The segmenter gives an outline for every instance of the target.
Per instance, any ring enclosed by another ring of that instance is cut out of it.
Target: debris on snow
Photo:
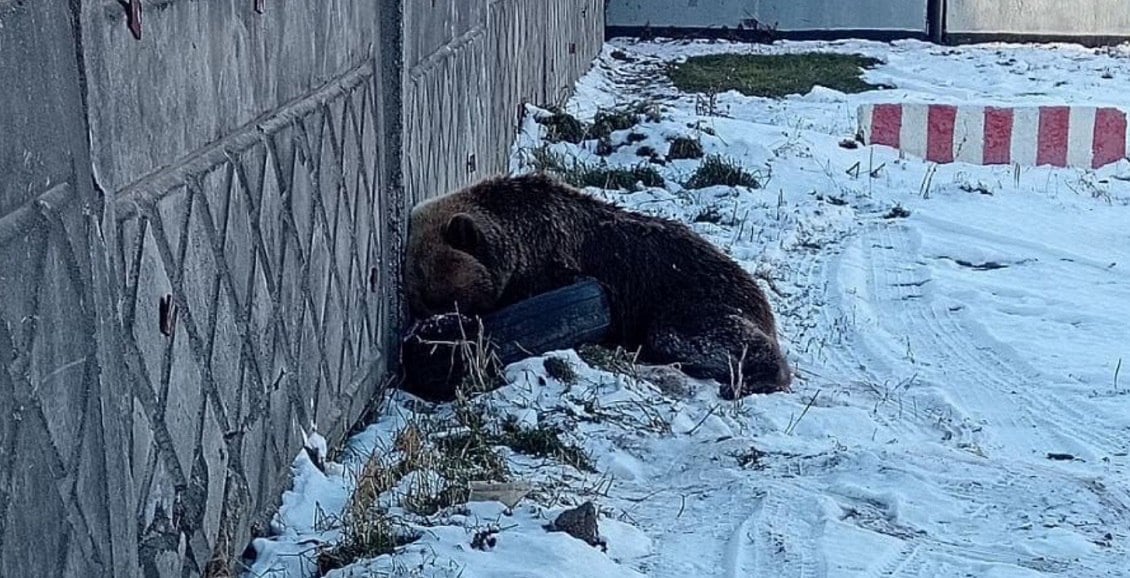
[[[596,508],[591,501],[587,501],[578,507],[561,512],[554,520],[548,529],[552,531],[559,531],[564,532],[577,539],[585,542],[592,546],[600,546],[607,549],[605,542],[600,536],[599,532]]]

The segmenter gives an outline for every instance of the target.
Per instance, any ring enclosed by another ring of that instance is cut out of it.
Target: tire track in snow
[[[1096,386],[1069,375],[1053,377],[1032,367],[1013,346],[992,337],[984,325],[973,320],[968,312],[962,312],[952,323],[959,325],[957,330],[969,333],[974,341],[992,345],[979,348],[977,355],[985,364],[992,365],[996,374],[1041,385],[1018,392],[1035,411],[1049,415],[1066,417],[1059,423],[1078,425],[1088,423],[1118,423],[1117,419],[1095,419],[1095,415],[1102,415],[1100,407],[1090,398],[1068,390],[1064,385],[1071,384],[1078,389]],[[1032,251],[1048,270],[1045,276],[1070,281],[1071,293],[1101,284],[1104,302],[1111,307],[1130,301],[1130,283],[1114,283],[1110,277],[1129,278],[1125,273],[1057,248],[1030,241],[1015,240],[982,230],[928,218],[929,230],[947,235],[947,244],[981,246],[995,252],[1004,252],[1002,247],[1019,248]],[[1097,431],[1076,428],[1073,433],[1084,441],[1111,454],[1130,450],[1130,432],[1125,427],[1111,431]],[[1063,317],[1070,317],[1071,297],[1063,297],[1051,304],[1052,309],[1041,315],[1026,312],[1019,315],[1062,321]],[[1043,300],[1046,296],[1047,287],[1044,291],[1033,292],[1031,296]],[[1070,339],[1059,335],[1043,335],[1043,339]],[[1003,302],[1001,309],[1007,312],[1011,305]],[[1002,282],[999,286],[1007,288],[1009,284]],[[955,230],[942,229],[943,224]]]
[[[821,328],[833,327],[840,331],[839,338],[821,351],[819,362],[832,369],[830,378],[848,381],[852,390],[870,400],[867,408],[873,420],[901,439],[940,439],[948,445],[961,448],[975,446],[980,442],[980,436],[962,409],[953,405],[935,385],[921,381],[917,369],[888,346],[895,338],[882,339],[881,318],[884,314],[867,298],[869,287],[881,283],[892,283],[906,294],[916,289],[920,275],[903,275],[897,280],[876,281],[874,268],[861,248],[862,243],[858,236],[849,241],[844,249],[812,272],[805,282],[812,284],[827,282],[825,301],[818,309]]]
[[[1086,424],[1093,423],[1093,414],[1089,416],[1075,408],[1085,406],[1094,411],[1098,411],[1089,401],[1076,399],[1069,403],[1055,393],[1055,388],[1048,379],[1033,370],[1021,372],[1030,369],[1018,356],[1001,354],[1008,347],[1000,343],[990,347],[979,347],[976,354],[951,341],[950,346],[970,364],[978,364],[982,373],[993,378],[986,381],[996,386],[1000,395],[1014,391],[1021,407],[1029,414],[1032,427],[1040,429],[1042,436],[1049,445],[1035,450],[1039,458],[1044,458],[1048,452],[1084,455],[1089,459],[1124,451],[1130,444],[1127,434],[1118,430],[1090,428]],[[984,343],[991,339],[979,325],[960,322],[950,318],[943,321],[950,327],[944,335],[951,337],[961,330],[976,336]]]
[[[1041,242],[1010,236],[927,214],[918,214],[915,221],[937,232],[949,236],[962,236],[977,240],[986,246],[1001,248],[1006,247],[1025,250],[1032,254],[1037,254],[1086,267],[1093,272],[1097,272],[1107,275],[1117,275],[1130,281],[1130,275],[1122,269],[1112,269],[1110,262],[1097,259]],[[1061,228],[1055,232],[1061,237],[1070,237]],[[1054,223],[1043,223],[1044,227],[1056,228]],[[1110,254],[1110,247],[1104,253]]]
[[[1129,520],[1122,500],[1107,488],[1095,491],[1093,482],[1065,473],[1045,459],[1045,453],[1068,446],[1098,453],[1124,451],[1128,440],[1124,432],[1088,429],[1086,411],[1059,396],[1049,380],[995,339],[971,317],[968,309],[937,294],[928,267],[923,263],[913,231],[902,225],[870,226],[851,242],[843,255],[830,260],[826,275],[832,281],[821,325],[829,328],[836,312],[857,305],[872,308],[863,317],[875,326],[857,325],[842,347],[831,347],[827,360],[838,375],[854,379],[875,379],[901,366],[904,345],[897,336],[912,335],[914,364],[921,372],[924,382],[946,390],[956,401],[959,411],[981,416],[986,426],[981,434],[962,427],[969,440],[992,440],[1000,451],[991,467],[963,476],[944,467],[922,468],[921,473],[939,493],[979,506],[969,514],[990,525],[1007,524],[1020,513],[1040,508],[1040,500],[1055,488],[1093,494],[1086,503],[1106,504],[1107,526],[1121,527]],[[987,564],[1017,565],[1042,573],[1061,573],[1069,562],[1033,557],[1012,544],[1002,544],[1004,551],[975,546],[980,537],[975,524],[954,536],[957,542],[931,537],[911,537],[900,551],[871,575],[880,576],[918,576],[962,570],[976,573]],[[1019,450],[1027,450],[1028,460],[1012,463]],[[1095,529],[1073,529],[1096,539]],[[897,425],[879,415],[875,417],[897,431]]]
[[[1091,479],[1070,476],[1053,467],[985,460],[964,454],[919,456],[911,451],[884,460],[877,470],[860,478],[844,472],[798,481],[796,487],[808,493],[810,500],[820,495],[837,503],[843,512],[838,523],[899,540],[903,544],[872,558],[864,576],[949,576],[984,575],[986,565],[1023,567],[1041,574],[1058,574],[1069,568],[1098,570],[1108,564],[1111,557],[1125,555],[1125,545],[1107,533],[1130,523],[1116,490]],[[1053,544],[1066,538],[1070,544],[1090,543],[1100,547],[1068,553]],[[863,480],[870,480],[862,495],[853,488]],[[823,547],[843,551],[844,547],[826,542]],[[1048,542],[1047,532],[1057,533],[1052,543]],[[867,494],[873,486],[877,493],[872,497]],[[868,555],[862,552],[862,561],[868,561]]]
[[[871,272],[868,300],[880,311],[879,321],[887,336],[906,335],[918,364],[939,383],[949,382],[948,392],[966,403],[960,404],[972,415],[981,415],[995,433],[1011,433],[1006,437],[995,437],[1002,451],[1020,450],[1043,459],[1047,452],[1088,453],[1102,456],[1126,450],[1130,437],[1123,431],[1096,430],[1085,427],[1085,415],[1057,395],[1051,381],[1016,356],[1003,356],[1008,347],[996,340],[957,302],[944,303],[935,296],[927,268],[921,261],[918,242],[913,231],[904,224],[868,227],[859,239]],[[901,344],[887,343],[896,352]],[[1071,404],[1082,404],[1083,400],[1073,399]]]
[[[875,573],[869,573],[869,576],[883,577],[898,576],[921,576],[921,569],[925,562],[920,554],[922,548],[921,544],[908,541],[893,559],[884,564]]]
[[[733,578],[752,576],[770,576],[786,578],[823,578],[827,575],[823,553],[819,543],[823,528],[823,514],[813,497],[792,490],[785,484],[768,490],[751,516],[742,521],[733,532],[727,545],[724,561],[726,576]]]

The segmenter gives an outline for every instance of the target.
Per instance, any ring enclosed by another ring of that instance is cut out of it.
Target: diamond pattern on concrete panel
[[[47,423],[51,442],[63,457],[68,470],[74,466],[74,454],[78,449],[82,436],[82,421],[86,416],[86,398],[89,392],[85,378],[88,364],[94,362],[93,342],[89,337],[91,331],[81,322],[85,316],[82,303],[73,297],[79,293],[68,273],[67,250],[52,242],[46,251],[43,274],[45,281],[39,285],[36,297],[35,336],[31,348],[29,382],[35,385],[37,397],[47,415],[55,417]]]
[[[260,419],[249,425],[243,435],[238,453],[231,454],[233,460],[237,460],[242,469],[243,476],[251,501],[250,507],[257,511],[262,504],[260,499],[268,492],[269,480],[272,472],[273,461],[268,461],[271,454],[269,443],[271,423],[266,419]]]
[[[268,268],[272,273],[269,277],[272,293],[277,291],[276,287],[282,283],[281,275],[282,271],[281,256],[285,222],[282,216],[285,212],[284,199],[279,183],[275,157],[267,154],[266,146],[259,145],[251,148],[243,157],[244,169],[250,187],[261,186],[261,192],[258,198],[258,228],[263,247],[263,254]]]
[[[268,276],[267,265],[261,257],[256,256],[254,260],[251,275],[249,281],[246,310],[249,325],[248,330],[249,339],[252,352],[255,356],[254,365],[261,375],[262,385],[266,385],[270,380],[270,373],[272,353],[271,348],[273,337],[271,319],[274,307],[273,298],[268,285]]]
[[[84,551],[81,559],[88,562],[92,560],[105,564],[110,564],[111,553],[98,547],[106,542],[96,538],[99,528],[110,528],[108,492],[120,492],[121,488],[109,487],[110,474],[107,470],[105,455],[106,451],[122,451],[118,448],[108,448],[102,426],[102,401],[96,395],[89,395],[84,413],[86,417],[76,465],[75,479],[68,498],[69,516],[72,523],[72,549]],[[89,575],[91,570],[86,568],[82,575]],[[92,374],[89,381],[94,381]]]
[[[215,251],[211,211],[208,205],[206,191],[222,186],[225,171],[221,168],[213,171],[206,176],[199,185],[193,186],[192,203],[187,226],[187,234],[183,265],[181,271],[183,291],[187,307],[197,328],[201,330],[202,345],[206,351],[211,350],[213,335],[208,329],[214,321],[216,302],[216,294],[220,270]]]
[[[0,423],[0,543],[2,543],[7,519],[7,508],[9,497],[5,489],[9,487],[9,480],[15,465],[17,453],[16,439],[18,423],[13,420]],[[15,415],[18,404],[15,387],[12,379],[8,372],[14,349],[7,323],[0,319],[0,415],[9,416]]]
[[[40,411],[23,411],[16,422],[16,447],[28,455],[16,461],[9,475],[7,488],[9,492],[3,539],[0,552],[0,561],[19,563],[21,568],[31,567],[49,569],[46,574],[59,576],[69,545],[70,529],[66,523],[60,523],[68,520],[64,497],[59,494],[55,481],[66,474],[60,461],[44,455],[39,459],[29,458],[48,435],[46,421]],[[0,576],[16,576],[15,569],[0,567]],[[50,520],[55,523],[44,524],[43,520]]]
[[[137,275],[132,278],[134,286],[126,288],[125,293],[133,298],[131,326],[133,341],[140,353],[144,364],[143,370],[148,377],[148,390],[154,397],[159,395],[166,344],[160,336],[158,306],[160,298],[167,294],[171,294],[172,286],[161,257],[151,224],[148,219],[142,219],[136,228],[139,238],[134,242],[138,246]],[[139,393],[135,386],[135,394]]]
[[[224,239],[223,250],[238,306],[242,308],[246,306],[253,257],[254,241],[251,224],[251,207],[245,185],[236,178],[231,181],[226,198],[209,197],[209,204],[226,204],[226,229],[221,233]],[[218,191],[221,195],[224,191]]]
[[[82,559],[91,572],[100,573],[109,556],[99,532],[108,526],[109,515],[97,484],[105,478],[99,402],[90,395],[90,384],[97,370],[92,340],[93,313],[82,278],[90,274],[76,254],[65,225],[70,221],[55,211],[75,212],[69,195],[54,209],[48,201],[35,206],[27,232],[8,236],[0,247],[0,271],[22,280],[23,291],[6,293],[0,301],[0,405],[4,418],[0,426],[0,575],[18,575],[17,568],[42,568],[44,573],[58,574]]]
[[[208,543],[215,543],[219,528],[220,511],[224,505],[224,484],[227,480],[227,467],[228,451],[224,441],[224,428],[216,418],[216,412],[212,410],[212,405],[208,405],[203,416],[203,427],[200,434],[200,454],[203,460],[207,498],[202,530],[207,538]]]
[[[227,420],[225,432],[238,429],[246,413],[246,406],[243,402],[243,391],[240,374],[242,338],[236,323],[237,308],[229,285],[217,281],[214,300],[215,304],[215,317],[212,322],[212,349],[210,357],[211,371],[216,389],[217,403],[223,407]]]
[[[251,130],[257,138],[232,138],[230,147],[195,162],[178,177],[182,182],[153,191],[155,198],[121,210],[124,311],[132,339],[137,416],[151,436],[134,430],[133,463],[145,470],[138,486],[148,503],[161,505],[139,515],[139,531],[152,559],[183,550],[187,567],[203,567],[223,530],[223,496],[235,496],[257,507],[269,502],[300,441],[299,428],[339,415],[351,402],[340,395],[343,384],[355,376],[377,340],[382,291],[369,291],[370,268],[380,266],[381,238],[373,178],[377,160],[371,77],[364,77],[327,102],[314,100]],[[158,298],[170,293],[178,307],[173,336],[160,333]]]
[[[201,414],[204,409],[204,390],[199,367],[195,362],[188,343],[187,331],[180,329],[174,335],[168,376],[168,384],[162,409],[164,422],[169,431],[174,449],[182,471],[187,472],[191,470],[193,457],[200,434]]]

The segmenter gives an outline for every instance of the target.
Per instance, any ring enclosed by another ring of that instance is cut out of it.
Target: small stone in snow
[[[553,531],[562,531],[593,546],[601,546],[603,550],[607,550],[607,545],[599,535],[596,507],[589,501],[578,507],[562,512],[554,521],[549,529]]]
[[[1047,455],[1047,459],[1051,460],[1062,461],[1073,461],[1077,459],[1074,455],[1066,453],[1060,453],[1048,452]]]

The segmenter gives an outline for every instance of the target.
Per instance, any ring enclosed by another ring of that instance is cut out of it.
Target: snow
[[[717,187],[689,192],[679,185],[700,161],[680,160],[659,168],[667,186],[632,192],[589,190],[633,210],[693,221],[710,208],[719,218],[691,225],[749,269],[766,277],[786,348],[798,373],[793,392],[722,402],[714,384],[688,380],[685,393],[587,365],[574,351],[553,352],[578,371],[577,383],[562,383],[546,374],[541,356],[509,366],[507,386],[473,400],[487,420],[563,426],[565,439],[587,450],[597,471],[588,473],[552,460],[506,452],[512,474],[538,488],[512,511],[497,503],[470,503],[463,510],[410,521],[423,537],[397,552],[331,572],[329,576],[929,576],[1127,576],[1130,501],[1130,160],[1095,170],[929,165],[883,147],[842,148],[839,143],[854,134],[856,106],[875,101],[1005,104],[1097,104],[1130,107],[1130,48],[1000,45],[942,48],[919,42],[801,42],[762,46],[717,42],[631,42],[611,42],[566,108],[585,119],[602,107],[648,97],[663,104],[663,120],[634,127],[648,138],[608,156],[609,164],[637,164],[636,146],[649,145],[664,153],[670,136],[699,135],[708,153],[722,153],[770,179],[763,189]],[[849,96],[824,88],[778,101],[721,93],[712,117],[658,74],[660,63],[715,52],[795,52],[815,49],[868,54],[885,62],[864,78],[898,87]],[[277,536],[257,540],[254,576],[312,576],[311,548],[340,536],[316,521],[342,511],[368,454],[391,451],[395,434],[426,411],[442,415],[451,408],[427,408],[396,392],[375,424],[349,441],[344,456],[321,472],[304,452],[294,461],[294,489],[285,495],[274,525]],[[607,552],[544,527],[558,512],[589,499],[598,505]],[[529,117],[514,151],[514,170],[540,142],[539,126]],[[498,543],[486,551],[469,547],[474,533],[494,523]],[[567,157],[600,163],[590,145],[551,145]],[[910,211],[907,218],[886,218],[896,204]],[[613,49],[629,54],[633,63],[611,58]]]

